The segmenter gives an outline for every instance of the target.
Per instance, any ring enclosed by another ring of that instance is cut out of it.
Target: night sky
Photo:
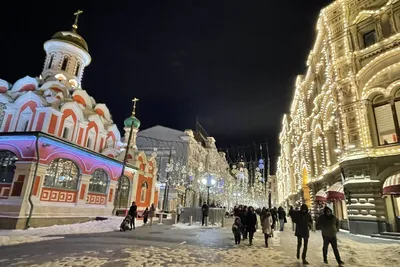
[[[222,148],[264,142],[267,138],[274,166],[279,149],[278,139],[283,113],[288,112],[294,89],[295,75],[306,72],[305,62],[316,35],[316,22],[320,9],[333,0],[239,1],[230,0],[174,1],[128,1],[72,0],[67,1],[8,1],[7,7],[2,3],[0,21],[0,48],[1,54],[0,77],[12,83],[26,75],[37,77],[41,73],[45,56],[42,44],[59,30],[70,30],[74,19],[73,13],[79,8],[85,12],[80,16],[78,33],[88,42],[92,62],[85,70],[82,86],[99,103],[106,103],[116,123],[122,132],[123,120],[130,115],[132,97],[140,98],[137,114],[142,123],[141,129],[161,125],[182,130],[195,127],[196,117],[210,135],[216,138],[218,147]]]

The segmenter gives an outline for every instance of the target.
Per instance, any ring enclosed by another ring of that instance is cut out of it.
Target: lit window
[[[50,164],[46,171],[44,182],[44,186],[47,187],[63,188],[68,189],[72,189],[76,190],[78,182],[79,174],[78,168],[76,164],[70,160],[66,159],[54,159]]]
[[[376,34],[375,30],[373,30],[369,32],[364,34],[363,37],[364,42],[364,46],[365,48],[370,46],[376,43],[377,37],[376,39]]]
[[[108,177],[107,173],[103,170],[102,169],[98,169],[94,171],[94,172],[91,179],[90,178],[89,191],[92,192],[105,194],[107,190],[108,182]]]
[[[395,143],[398,141],[398,130],[396,130],[395,119],[393,115],[395,111],[393,109],[397,108],[399,102],[395,102],[394,104],[390,104],[389,100],[383,98],[383,96],[376,96],[373,101],[373,110],[375,118],[377,132],[379,145],[385,145]]]
[[[129,204],[130,184],[129,178],[125,176],[123,176],[119,179],[118,186],[118,190],[119,194],[116,194],[116,207],[119,208],[127,208]]]
[[[1,151],[0,152],[0,183],[12,183],[16,166],[15,165],[16,160],[17,162],[17,158],[14,153],[10,151],[3,150]]]

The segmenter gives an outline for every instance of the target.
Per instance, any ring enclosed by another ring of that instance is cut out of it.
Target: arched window
[[[54,55],[51,55],[47,68],[50,69],[52,66],[54,58]]]
[[[128,207],[130,188],[130,182],[128,177],[124,176],[122,176],[119,180],[117,193],[116,193],[115,197],[117,201],[116,200],[117,205],[116,203],[117,208],[126,208]]]
[[[14,153],[10,151],[4,150],[0,150],[0,183],[12,183],[16,166],[15,167],[15,163],[18,159]]]
[[[54,159],[50,164],[46,171],[44,183],[44,187],[52,187],[59,188],[72,189],[76,190],[77,188],[78,180],[79,176],[79,172],[78,168],[76,164],[70,160],[66,159]]]
[[[94,171],[94,172],[91,179],[90,178],[89,191],[92,192],[105,194],[107,190],[108,182],[108,177],[107,173],[103,170],[102,169],[98,169]]]
[[[141,202],[145,202],[147,190],[148,189],[148,185],[147,182],[143,182],[141,189],[140,203]]]
[[[372,100],[372,104],[375,121],[378,140],[379,145],[386,145],[398,142],[398,136],[400,136],[399,124],[400,108],[400,94],[399,97],[397,92],[394,98],[386,98],[382,95],[378,95]]]
[[[69,58],[68,57],[64,57],[61,68],[61,70],[65,71],[67,67]]]
[[[80,67],[80,62],[77,62],[76,68],[75,71],[75,76],[78,76],[79,75]]]

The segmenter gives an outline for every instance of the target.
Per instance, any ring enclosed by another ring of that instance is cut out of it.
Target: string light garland
[[[380,63],[400,54],[400,35],[397,31],[393,17],[393,6],[400,1],[388,1],[372,11],[365,7],[366,2],[356,4],[346,0],[338,0],[321,10],[316,24],[317,34],[313,47],[307,58],[307,70],[305,74],[297,76],[294,86],[295,90],[290,108],[290,113],[284,115],[282,122],[282,130],[278,137],[281,145],[280,156],[277,163],[277,169],[279,200],[282,203],[291,196],[298,193],[302,189],[302,185],[321,180],[326,175],[336,170],[341,162],[351,159],[394,154],[399,152],[400,148],[375,147],[372,137],[375,133],[368,114],[371,110],[371,96],[380,93],[387,97],[392,96],[400,86],[400,81],[394,81],[388,86],[376,86],[378,80],[388,73],[400,67],[400,63],[394,63],[388,66],[382,67]],[[360,47],[358,40],[359,36],[357,24],[369,20],[375,26],[377,37],[376,43],[366,47]],[[382,35],[382,15],[386,13],[389,17],[388,22],[391,29],[391,35],[386,38]]]

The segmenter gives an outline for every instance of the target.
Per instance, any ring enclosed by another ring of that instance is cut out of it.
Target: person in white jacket
[[[271,214],[269,210],[264,208],[260,215],[261,219],[261,223],[262,231],[264,235],[265,241],[265,245],[268,249],[268,241],[269,237],[271,237],[273,233],[273,229],[272,226],[273,222]]]
[[[180,220],[180,216],[182,212],[182,208],[183,209],[181,204],[179,203],[177,206],[177,222],[181,221]]]

